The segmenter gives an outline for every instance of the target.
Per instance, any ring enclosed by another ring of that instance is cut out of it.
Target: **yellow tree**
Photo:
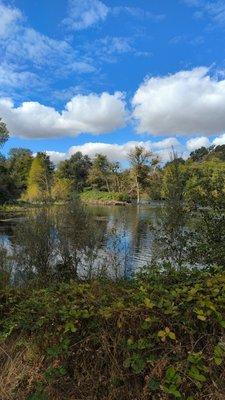
[[[54,200],[59,200],[64,201],[69,200],[70,197],[72,193],[73,186],[73,182],[71,179],[63,178],[56,178],[53,184],[52,191],[52,196]]]
[[[43,201],[48,199],[49,197],[49,189],[48,184],[46,178],[46,171],[45,164],[43,158],[38,155],[33,159],[31,166],[28,179],[28,183],[26,192],[24,196],[22,197],[26,200],[31,201]]]

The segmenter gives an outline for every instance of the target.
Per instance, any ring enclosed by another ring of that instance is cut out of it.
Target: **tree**
[[[188,165],[187,172],[187,179],[185,191],[185,199],[188,203],[190,207],[195,208],[200,207],[207,207],[220,209],[224,209],[225,205],[225,163],[218,160],[219,159],[213,159],[215,160],[206,161],[203,163],[195,163]]]
[[[17,148],[12,148],[9,152],[8,167],[11,179],[12,179],[15,188],[14,195],[16,198],[20,197],[23,191],[26,190],[29,173],[31,166],[33,160],[32,153],[29,149]]]
[[[65,178],[56,178],[54,181],[52,188],[52,195],[53,199],[57,201],[58,200],[65,201],[70,199],[72,191],[73,185],[73,184],[72,180]]]
[[[4,145],[4,143],[8,140],[9,136],[9,132],[6,125],[1,119],[0,117],[0,147]]]
[[[105,188],[110,193],[109,178],[111,174],[111,170],[112,164],[108,161],[107,156],[106,156],[102,154],[97,154],[94,159],[88,175],[88,182],[94,187],[100,190],[104,190]]]
[[[48,156],[45,155],[45,153],[38,153],[36,157],[33,160],[29,173],[27,190],[23,198],[32,201],[43,201],[49,199],[51,196],[51,181],[53,172],[53,168]]]
[[[149,151],[145,150],[145,148],[141,146],[137,146],[129,153],[128,157],[131,165],[131,171],[132,175],[135,185],[136,190],[137,202],[139,205],[140,201],[140,194],[141,188],[145,187],[146,180],[152,164],[152,160],[156,157],[153,157],[153,153]]]
[[[44,167],[44,176],[46,191],[48,192],[49,198],[51,195],[51,187],[53,179],[54,169],[54,165],[50,160],[50,158],[46,153],[42,152],[38,152],[37,155],[37,157],[41,159]]]
[[[3,204],[13,198],[12,194],[13,192],[13,183],[10,177],[9,172],[7,166],[7,162],[5,158],[5,157],[0,154],[0,204]]]
[[[212,154],[217,158],[222,161],[225,161],[225,144],[223,145],[219,145],[214,148]]]
[[[60,163],[58,168],[57,171],[57,177],[71,180],[73,183],[73,188],[78,191],[82,190],[85,186],[89,171],[91,167],[91,162],[90,158],[86,155],[84,155],[80,152],[75,152],[77,153],[73,154],[69,160],[66,160]]]
[[[190,153],[190,159],[195,162],[200,162],[204,160],[209,153],[209,149],[205,148],[207,147],[202,146],[201,148],[197,149]]]

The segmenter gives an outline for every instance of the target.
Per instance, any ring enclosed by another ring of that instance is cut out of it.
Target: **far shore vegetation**
[[[0,222],[19,214],[18,222],[13,225],[11,242],[0,242],[0,400],[224,400],[225,394],[225,145],[197,149],[185,160],[171,151],[171,161],[163,165],[155,154],[137,145],[128,156],[128,166],[124,170],[118,162],[112,162],[102,153],[91,159],[79,151],[55,167],[45,153],[32,154],[29,149],[11,149],[7,157],[0,155]],[[138,204],[152,202],[163,204],[159,218],[151,226],[154,237],[151,262],[144,268],[127,277],[116,258],[105,259],[100,246],[106,234],[106,223],[95,219],[87,206],[89,202],[100,204],[121,205]],[[0,147],[9,138],[7,127],[0,120]]]

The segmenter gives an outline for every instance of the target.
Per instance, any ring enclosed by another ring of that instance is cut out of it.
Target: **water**
[[[92,214],[100,221],[103,219],[107,222],[108,239],[103,244],[103,248],[108,251],[113,248],[119,252],[121,261],[124,265],[125,275],[130,275],[136,270],[144,266],[148,265],[151,259],[152,251],[152,246],[154,238],[153,229],[153,225],[160,210],[160,206],[154,206],[145,205],[141,206],[128,206],[124,207],[116,206],[93,206],[89,207]],[[109,235],[111,231],[114,235]]]
[[[100,259],[107,258],[112,263],[117,263],[124,275],[129,276],[133,274],[133,272],[142,267],[148,265],[151,259],[154,235],[153,230],[153,225],[160,211],[160,205],[150,206],[152,205],[128,206],[98,206],[88,205],[88,209],[101,229],[103,230],[104,234],[98,254],[95,259],[95,262],[98,263]],[[13,244],[13,232],[20,223],[20,218],[14,218],[9,221],[0,221],[0,243],[4,243],[7,247]]]

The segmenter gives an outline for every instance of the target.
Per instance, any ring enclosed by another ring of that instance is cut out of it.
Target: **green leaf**
[[[77,331],[77,329],[73,323],[72,322],[68,322],[65,324],[65,328],[64,332],[66,333],[67,332],[71,332],[73,333]]]
[[[202,383],[205,382],[206,382],[207,378],[202,374],[200,372],[198,368],[194,366],[192,366],[188,372],[188,375],[195,380]]]
[[[170,339],[175,340],[176,340],[176,336],[174,332],[169,332],[168,336],[169,336]]]
[[[180,392],[177,388],[176,386],[172,385],[168,387],[163,387],[163,389],[165,393],[173,395],[176,398],[182,398],[182,396]]]
[[[216,365],[219,366],[221,365],[223,361],[222,358],[215,357],[214,360]]]
[[[148,388],[152,391],[157,391],[159,389],[160,385],[160,381],[155,379],[151,379],[148,383]]]
[[[145,298],[144,301],[146,307],[150,309],[151,309],[155,306],[154,305],[149,298]]]
[[[174,366],[173,368],[172,366],[168,368],[166,372],[166,380],[170,381],[173,380],[176,375],[176,370],[175,372]]]
[[[202,321],[206,321],[206,317],[203,315],[197,315],[197,318]]]

